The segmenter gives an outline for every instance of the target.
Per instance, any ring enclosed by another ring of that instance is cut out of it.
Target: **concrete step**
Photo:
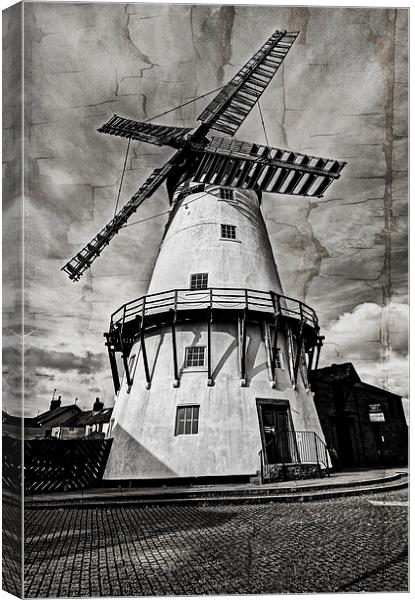
[[[301,486],[301,485],[285,487],[265,486],[241,489],[219,489],[206,491],[202,489],[194,490],[187,488],[171,492],[163,488],[156,490],[127,490],[123,492],[107,494],[98,492],[81,494],[77,492],[44,496],[37,496],[25,497],[25,508],[88,507],[108,507],[122,505],[137,505],[192,504],[256,503],[273,502],[303,502],[350,496],[384,492],[407,488],[408,480],[406,474],[398,473],[383,478],[328,484]]]

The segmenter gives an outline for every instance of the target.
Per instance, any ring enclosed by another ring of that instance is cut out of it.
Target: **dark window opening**
[[[185,367],[203,367],[205,362],[205,346],[196,346],[194,347],[187,347],[185,350]]]
[[[187,406],[177,407],[175,430],[175,436],[182,435],[189,435],[198,433],[199,412],[199,405],[193,405],[191,406]]]
[[[234,191],[231,189],[220,188],[219,191],[219,197],[224,200],[233,200],[234,198]]]
[[[236,226],[232,225],[225,224],[221,224],[221,237],[225,239],[236,239]]]
[[[205,289],[208,287],[208,273],[197,273],[191,275],[190,284],[190,289],[194,290]]]

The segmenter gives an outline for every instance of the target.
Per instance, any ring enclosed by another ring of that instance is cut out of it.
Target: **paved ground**
[[[316,502],[290,504],[136,507],[123,506],[111,508],[63,509],[37,509],[26,512],[26,597],[156,595],[361,591],[407,591],[407,490],[366,496]]]
[[[182,486],[174,485],[151,487],[124,488],[120,487],[112,487],[94,488],[83,490],[78,490],[56,493],[44,493],[26,497],[26,501],[33,505],[38,505],[49,501],[54,502],[58,501],[74,503],[91,500],[105,503],[115,498],[144,498],[151,496],[161,497],[166,495],[177,494],[182,495],[187,494],[190,489],[192,493],[201,492],[205,493],[232,492],[238,494],[244,491],[264,492],[272,490],[276,492],[288,487],[306,491],[323,486],[328,487],[349,484],[359,484],[364,485],[368,482],[375,482],[382,478],[389,478],[401,474],[407,474],[409,470],[405,467],[400,468],[388,468],[366,469],[336,472],[331,474],[330,478],[274,482],[260,486],[247,483],[240,483]]]

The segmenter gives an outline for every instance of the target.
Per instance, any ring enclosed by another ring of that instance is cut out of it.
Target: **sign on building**
[[[384,422],[385,418],[384,414],[382,410],[381,404],[377,403],[378,404],[370,404],[369,407],[369,418],[371,422]]]

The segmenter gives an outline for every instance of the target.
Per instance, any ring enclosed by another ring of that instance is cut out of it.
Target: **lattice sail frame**
[[[77,281],[143,202],[152,195],[169,176],[178,176],[184,173],[190,178],[205,184],[211,184],[283,194],[322,197],[330,184],[340,176],[340,172],[346,163],[335,160],[315,157],[276,148],[225,138],[206,138],[211,129],[230,135],[234,135],[275,75],[300,32],[289,32],[277,30],[238,72],[210,103],[198,117],[202,124],[195,129],[165,126],[144,122],[140,122],[115,115],[97,131],[99,132],[159,145],[166,145],[177,149],[176,154],[159,169],[155,170],[134,195],[104,228],[76,255],[62,267],[72,281]]]

